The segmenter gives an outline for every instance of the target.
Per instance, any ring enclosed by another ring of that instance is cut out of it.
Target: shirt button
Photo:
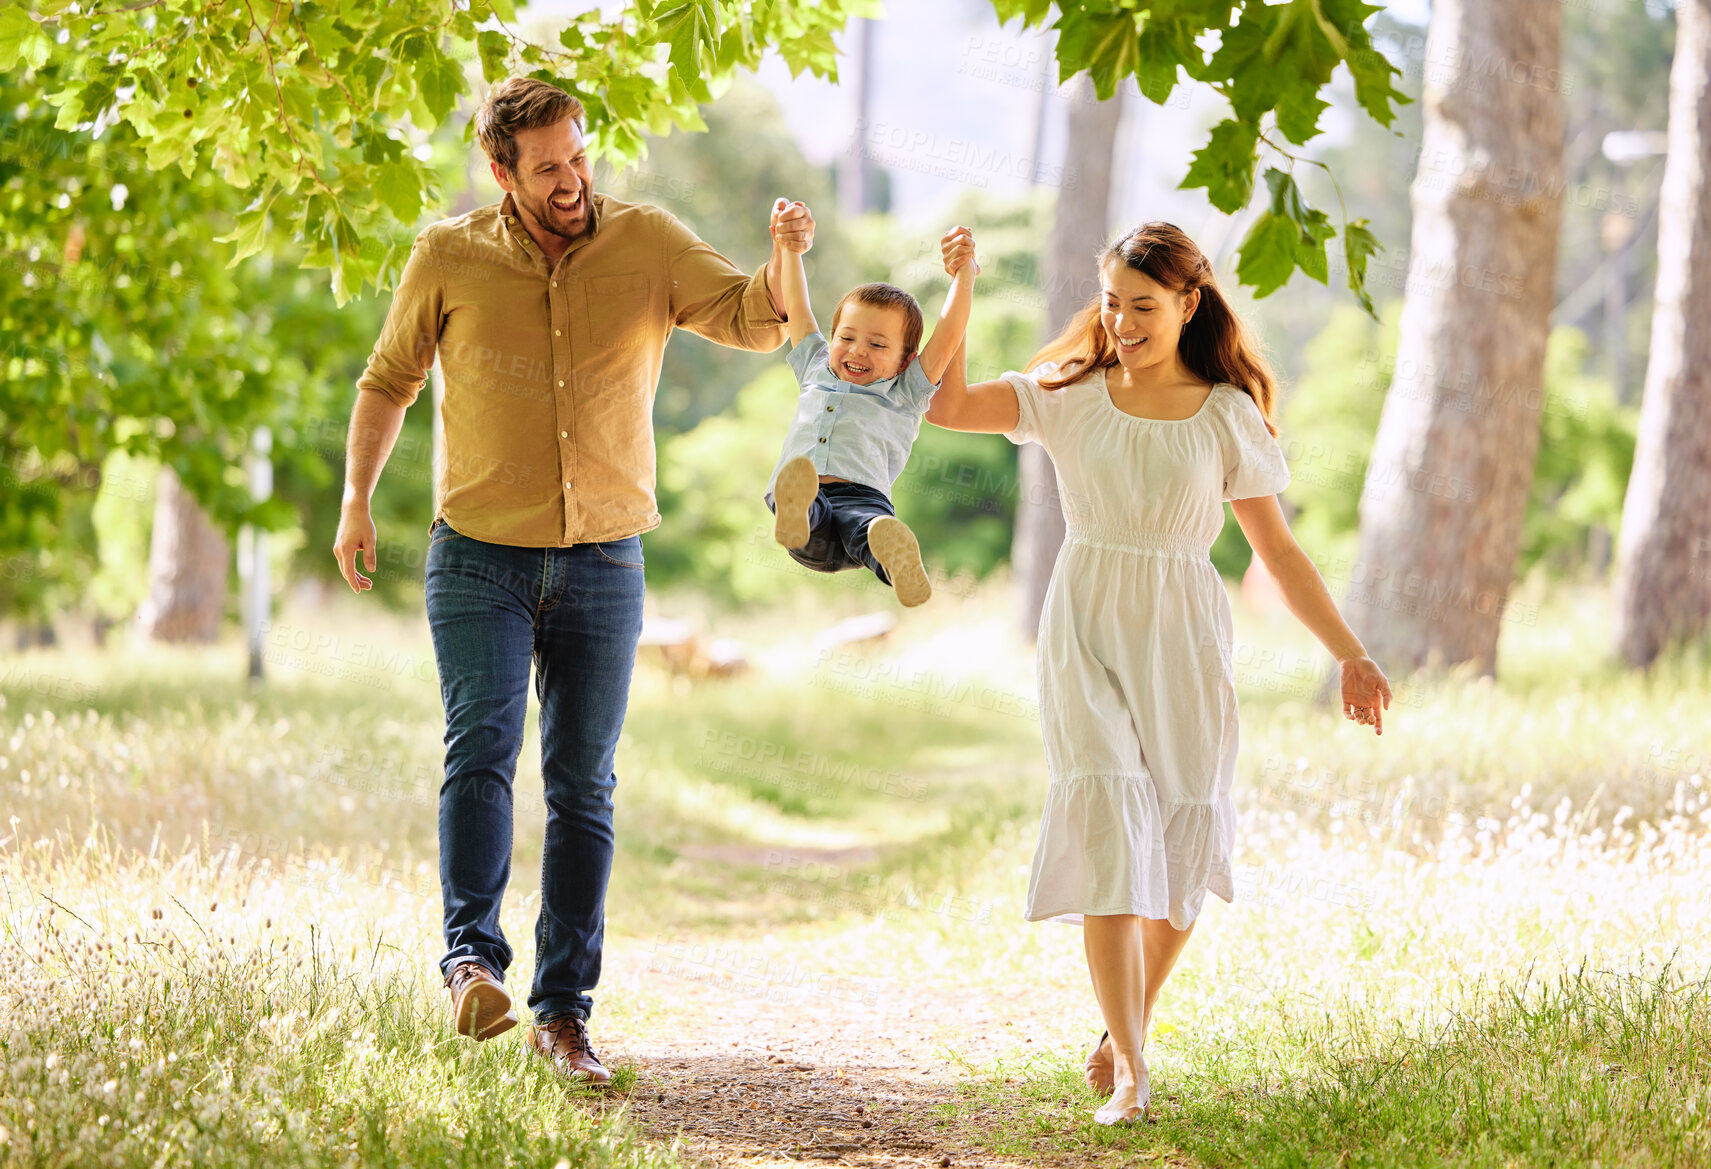
[[[829,404],[826,408],[827,412],[833,412],[835,409],[835,407]]]
[[[557,383],[559,387],[563,387],[565,383],[563,379],[559,379]]]
[[[551,281],[551,286],[555,288],[558,286],[558,282],[555,280]]]
[[[555,336],[561,336],[561,330],[555,328],[554,333]]]
[[[568,431],[561,431],[561,438],[568,438]]]
[[[566,482],[564,486],[566,490],[570,490],[572,486],[571,482]]]
[[[825,444],[827,441],[826,437],[823,436],[818,439],[819,443]]]

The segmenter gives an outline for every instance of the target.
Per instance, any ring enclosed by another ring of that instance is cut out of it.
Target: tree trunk
[[[149,560],[149,592],[138,614],[145,636],[153,640],[174,643],[214,641],[219,635],[225,602],[229,551],[226,539],[182,485],[170,467],[162,467],[158,481]]]
[[[849,22],[847,43],[854,49],[844,60],[853,65],[854,101],[856,108],[855,131],[848,151],[835,168],[836,192],[839,210],[845,215],[858,216],[871,208],[873,166],[869,158],[866,131],[870,124],[874,71],[875,20],[858,16]]]
[[[1483,675],[1494,675],[1497,640],[1510,588],[1537,455],[1544,358],[1552,310],[1563,178],[1564,113],[1559,90],[1561,0],[1435,0],[1427,42],[1423,136],[1413,198],[1411,254],[1398,355],[1361,498],[1359,554],[1347,571],[1346,614],[1371,654],[1389,672],[1472,661]]]
[[[1660,196],[1658,264],[1650,355],[1642,401],[1634,464],[1624,504],[1616,576],[1616,651],[1631,665],[1648,666],[1669,642],[1702,634],[1711,615],[1711,0],[1683,0],[1678,4],[1675,55],[1671,71],[1667,158]]]
[[[1111,177],[1122,96],[1096,101],[1091,80],[1084,72],[1069,83],[1068,129],[1065,164],[1053,230],[1042,264],[1048,304],[1045,337],[1055,336],[1073,314],[1099,292],[1098,257],[1108,242]],[[1011,558],[1018,589],[1018,624],[1025,638],[1035,639],[1047,587],[1065,531],[1055,472],[1043,448],[1028,442],[1019,451],[1019,491]]]

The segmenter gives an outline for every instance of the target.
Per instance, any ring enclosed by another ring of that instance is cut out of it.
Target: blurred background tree
[[[47,616],[77,612],[104,630],[142,605],[159,474],[167,467],[229,537],[245,521],[272,527],[281,580],[336,588],[330,546],[352,387],[385,312],[385,296],[362,296],[339,309],[321,273],[326,245],[290,242],[324,207],[299,200],[290,216],[256,216],[257,201],[230,181],[233,158],[205,128],[210,92],[179,68],[191,137],[167,149],[99,111],[104,76],[84,76],[73,115],[63,97],[80,49],[42,41],[52,3],[7,9],[0,45],[18,64],[0,79],[0,255],[15,278],[0,285],[6,383],[0,410],[6,503],[0,516],[0,604],[27,640],[48,635]],[[1564,6],[1557,91],[1565,121],[1557,275],[1543,367],[1539,457],[1524,502],[1514,572],[1575,581],[1607,578],[1629,469],[1651,318],[1667,74],[1677,32],[1673,6]],[[888,209],[886,168],[862,158],[860,173],[807,162],[774,98],[709,40],[691,54],[660,22],[630,29],[661,38],[659,63],[700,62],[720,94],[615,92],[598,113],[615,129],[617,148],[598,165],[597,188],[669,208],[721,249],[750,263],[765,251],[764,208],[780,193],[809,200],[820,226],[809,281],[822,306],[862,279],[889,279],[915,292],[932,317],[944,284],[933,254],[938,231],[958,220],[978,228],[984,269],[969,349],[975,377],[1022,366],[1048,325],[1042,262],[1062,192],[1045,183],[1020,200],[971,191],[937,223],[906,222]],[[1336,173],[1348,216],[1391,246],[1370,258],[1366,282],[1382,326],[1349,303],[1344,249],[1327,249],[1328,281],[1291,281],[1288,295],[1259,297],[1225,280],[1283,377],[1283,439],[1296,479],[1282,500],[1310,553],[1348,561],[1357,546],[1358,499],[1386,389],[1395,375],[1399,303],[1414,267],[1408,185],[1420,164],[1421,106],[1400,104],[1390,129],[1360,111],[1359,79],[1339,72],[1323,95],[1344,108],[1340,144],[1315,151]],[[649,536],[651,580],[705,589],[724,604],[763,600],[771,578],[728,567],[777,552],[742,544],[766,523],[757,495],[789,415],[778,402],[780,355],[737,354],[682,336],[669,347],[657,407],[663,528]],[[490,28],[447,28],[444,42],[399,59],[385,101],[403,103],[383,135],[322,144],[381,195],[350,213],[366,225],[339,291],[384,280],[422,216],[494,199],[456,97],[506,69],[539,66],[519,46],[573,27],[592,52],[596,13],[492,41]],[[984,574],[1009,562],[1018,501],[1029,495],[1010,445],[926,428],[896,494],[938,572]],[[379,596],[401,606],[416,605],[432,490],[432,418],[413,410],[373,505],[384,533]],[[1088,42],[1090,4],[1030,9],[1056,25],[1051,73],[1079,59],[1107,82],[1123,76],[1156,101],[1167,75]],[[1428,69],[1424,27],[1363,6],[1330,6],[1333,20],[1360,19],[1375,52],[1400,66],[1402,88],[1417,93]],[[836,58],[829,34],[859,3],[787,33],[792,70],[829,70]],[[242,459],[259,425],[274,433],[275,499],[258,509],[243,486]],[[336,47],[354,62],[388,37],[407,37],[416,7],[405,5],[351,29],[364,37]],[[1263,197],[1239,206],[1214,256],[1224,268],[1267,211]],[[1212,550],[1221,572],[1242,574],[1250,552],[1232,523]],[[282,77],[290,110],[294,85],[336,104],[313,65]],[[1338,194],[1312,166],[1291,169],[1304,194],[1327,206]],[[265,152],[285,150],[275,130],[251,128]],[[884,59],[860,68],[867,85],[884,85]],[[1269,5],[1266,19],[1296,19],[1304,6]],[[201,165],[149,167],[184,149]],[[228,270],[225,260],[253,245],[260,253]]]

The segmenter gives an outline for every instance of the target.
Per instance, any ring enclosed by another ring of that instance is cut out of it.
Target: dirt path
[[[597,1048],[612,1065],[632,1064],[639,1075],[625,1102],[630,1119],[655,1140],[681,1138],[690,1157],[707,1165],[750,1166],[811,1163],[871,1167],[1082,1165],[1109,1159],[1066,1151],[1018,1160],[992,1154],[974,1142],[986,1121],[953,1120],[942,1107],[959,1098],[958,1081],[995,1058],[1022,1059],[1048,1042],[1023,1017],[988,997],[973,997],[946,986],[900,987],[875,980],[853,993],[847,984],[792,985],[788,971],[754,972],[739,951],[688,962],[681,953],[628,956],[616,982],[636,986],[647,979],[656,1001],[669,1001],[669,1008],[643,1022],[632,1021],[619,1029],[594,1027]]]

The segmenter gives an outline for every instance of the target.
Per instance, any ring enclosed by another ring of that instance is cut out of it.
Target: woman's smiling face
[[[1113,256],[1102,267],[1101,318],[1103,326],[1125,369],[1135,370],[1171,360],[1184,325],[1198,303],[1199,290],[1185,293],[1169,289]]]

